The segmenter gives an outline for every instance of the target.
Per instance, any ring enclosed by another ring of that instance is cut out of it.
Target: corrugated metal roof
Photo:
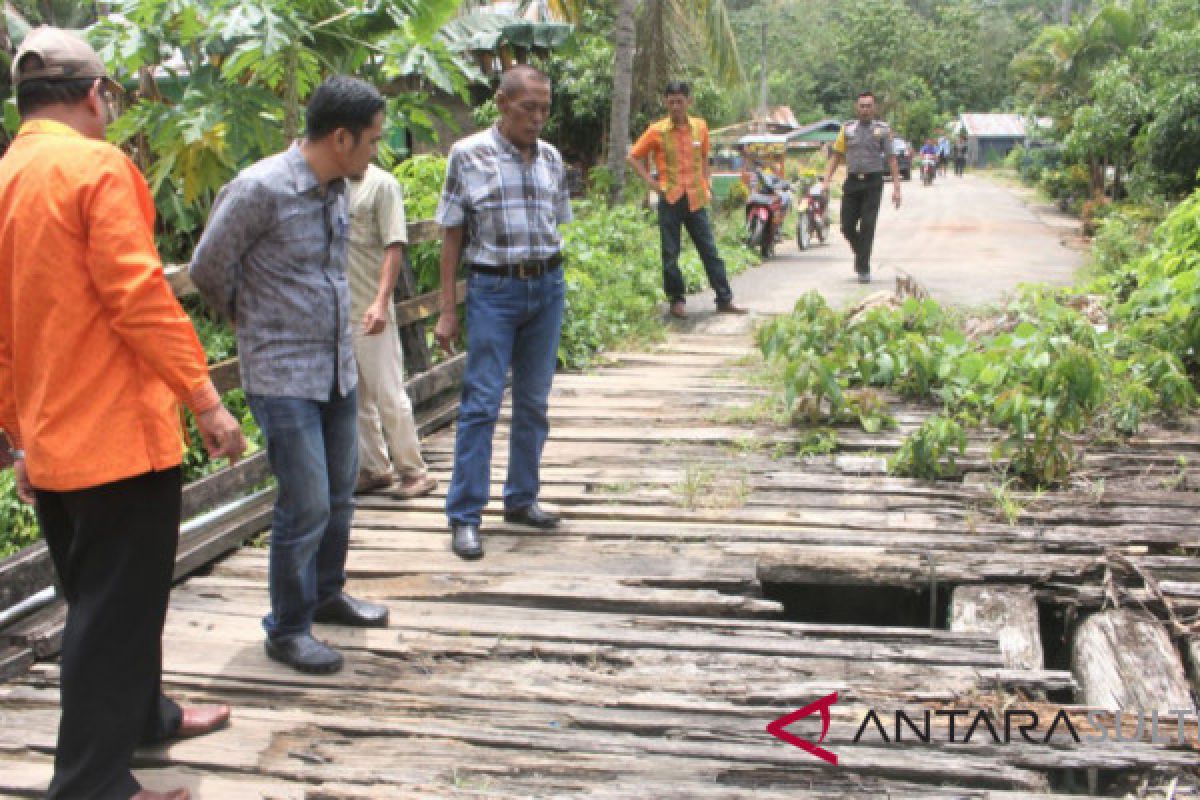
[[[831,134],[835,136],[840,131],[842,124],[839,120],[830,118],[802,126],[788,134],[789,139],[794,140],[813,138],[817,134]]]
[[[788,106],[777,106],[769,111],[767,118],[768,124],[791,128],[793,129],[799,127],[793,112]]]
[[[750,144],[786,144],[788,137],[786,134],[771,134],[751,133],[743,136],[737,140],[737,144],[741,145]]]
[[[1013,114],[983,113],[966,113],[960,115],[960,122],[967,132],[969,136],[986,138],[991,137],[1025,137],[1025,120],[1021,115]]]

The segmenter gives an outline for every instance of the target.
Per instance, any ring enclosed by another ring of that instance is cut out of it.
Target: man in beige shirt
[[[395,491],[405,498],[425,495],[437,488],[421,455],[411,403],[405,389],[403,354],[398,335],[392,297],[402,266],[407,234],[402,191],[397,179],[384,170],[371,164],[365,173],[348,180],[350,226],[347,271],[351,295],[352,318],[360,322],[354,333],[354,350],[359,369],[358,424],[360,470],[356,492],[385,488],[393,484],[393,467],[399,482]]]

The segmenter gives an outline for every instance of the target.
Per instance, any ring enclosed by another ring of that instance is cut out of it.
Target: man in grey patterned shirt
[[[233,322],[237,332],[242,383],[251,409],[266,439],[269,463],[278,483],[268,566],[271,612],[264,617],[267,656],[307,673],[332,673],[342,668],[342,654],[311,635],[313,621],[364,626],[386,626],[387,608],[352,598],[343,591],[354,485],[357,476],[356,385],[348,283],[345,271],[348,221],[344,192],[344,177],[362,173],[375,155],[383,130],[384,102],[376,88],[356,79],[335,75],[316,89],[306,109],[306,137],[283,153],[265,159],[240,173],[217,197],[210,220],[195,251],[189,273],[207,302]]]
[[[538,70],[524,65],[505,71],[495,97],[501,115],[496,126],[455,143],[449,157],[446,180],[436,216],[443,238],[440,266],[442,297],[436,336],[441,347],[452,352],[459,325],[456,311],[455,278],[460,259],[468,270],[466,308],[468,341],[467,360],[458,419],[453,474],[446,503],[454,553],[467,560],[484,555],[479,530],[482,510],[488,502],[493,435],[508,370],[512,369],[512,416],[508,473],[504,490],[505,521],[542,528],[556,527],[560,517],[538,505],[540,456],[548,433],[547,403],[556,364],[565,292],[558,226],[572,219],[563,163],[558,150],[538,138],[550,111],[551,81]]]

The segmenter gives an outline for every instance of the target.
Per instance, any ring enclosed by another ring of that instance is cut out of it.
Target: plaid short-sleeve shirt
[[[572,215],[562,159],[556,148],[540,139],[537,143],[537,156],[527,163],[519,151],[493,127],[458,141],[450,151],[446,178],[435,219],[443,227],[466,226],[467,240],[463,256],[464,262],[495,266],[505,266],[532,259],[544,259],[556,255],[562,247],[558,226],[571,220]]]

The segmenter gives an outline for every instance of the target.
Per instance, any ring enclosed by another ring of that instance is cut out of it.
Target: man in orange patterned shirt
[[[129,768],[136,745],[203,733],[227,723],[228,705],[181,707],[161,694],[161,640],[179,533],[183,448],[179,404],[193,411],[210,456],[237,458],[246,447],[239,424],[222,405],[208,374],[205,354],[188,319],[165,280],[153,237],[154,206],[148,187],[129,158],[103,140],[111,115],[111,88],[103,63],[87,43],[64,30],[44,27],[28,33],[11,65],[23,125],[0,164],[0,424],[14,444],[18,494],[35,508],[67,605],[60,673],[62,711],[49,798],[187,799],[186,788],[164,794],[141,789]]]
[[[678,264],[681,242],[681,226],[686,228],[701,258],[710,284],[716,295],[716,310],[720,313],[745,313],[744,309],[735,306],[724,263],[718,252],[707,212],[711,196],[708,127],[703,119],[687,114],[691,105],[690,88],[686,82],[672,81],[667,84],[664,93],[668,116],[650,126],[637,141],[626,158],[635,172],[658,196],[657,204],[665,291],[669,301],[671,315],[680,318],[686,317],[685,302],[686,286]],[[649,161],[653,157],[657,171],[657,180],[650,174]]]

